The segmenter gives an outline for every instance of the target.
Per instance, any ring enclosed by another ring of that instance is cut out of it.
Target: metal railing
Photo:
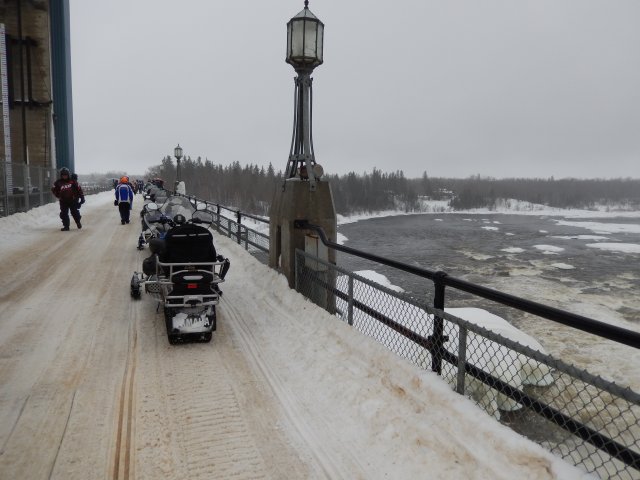
[[[435,370],[459,393],[466,395],[487,411],[517,431],[578,466],[603,478],[640,479],[640,394],[566,363],[542,352],[536,341],[524,345],[402,293],[398,293],[302,251],[296,251],[296,290],[314,302],[421,368]]]
[[[270,220],[259,216],[243,212],[239,210],[216,203],[199,199],[197,197],[186,195],[189,201],[203,203],[207,205],[207,209],[214,213],[215,223],[215,227],[218,232],[231,238],[264,263],[268,263],[269,244],[269,235],[263,232],[242,223],[244,219],[248,219],[257,225],[259,224],[268,226]],[[224,211],[228,215],[223,215]]]

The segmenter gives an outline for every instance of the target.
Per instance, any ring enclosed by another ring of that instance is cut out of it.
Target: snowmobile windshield
[[[191,219],[193,214],[196,210],[195,208],[187,198],[179,196],[170,196],[166,201],[160,208],[160,210],[163,214],[172,219],[178,214],[183,215],[187,219]]]
[[[167,199],[169,195],[167,191],[163,189],[154,186],[154,190],[152,192],[154,196],[153,197],[158,205],[161,205],[166,202]]]

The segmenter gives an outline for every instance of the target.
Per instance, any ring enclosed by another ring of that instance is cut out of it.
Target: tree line
[[[596,205],[627,205],[640,208],[640,179],[622,179],[538,179],[519,178],[503,179],[475,176],[464,179],[429,177],[426,172],[419,178],[407,179],[402,170],[388,173],[374,167],[373,172],[357,173],[353,172],[343,175],[327,175],[323,178],[330,182],[337,213],[344,215],[394,209],[409,211],[420,211],[421,199],[446,200],[453,209],[487,208],[492,209],[503,199],[512,199],[559,208],[590,208]],[[181,160],[181,177],[185,182],[188,194],[259,215],[267,215],[276,189],[283,186],[283,174],[281,170],[276,171],[270,163],[267,168],[253,164],[241,165],[238,161],[228,165],[216,164],[207,159],[186,157]],[[146,174],[147,178],[160,177],[170,189],[176,178],[176,165],[171,156],[164,157],[160,164],[149,169]]]

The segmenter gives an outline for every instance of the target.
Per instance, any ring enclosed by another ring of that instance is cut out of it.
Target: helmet
[[[70,175],[70,171],[67,167],[63,167],[60,171],[60,176],[65,175],[69,176]]]
[[[173,219],[174,223],[178,225],[182,225],[182,224],[186,223],[186,218],[184,215],[180,214],[176,214]]]
[[[129,180],[128,176],[124,176],[120,178],[120,183],[127,183]]]

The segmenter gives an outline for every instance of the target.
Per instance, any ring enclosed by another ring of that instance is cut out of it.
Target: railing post
[[[241,220],[241,213],[239,209],[236,213],[237,221],[238,225],[237,230],[237,243],[240,244],[241,244],[241,225],[242,227]]]
[[[218,204],[216,204],[216,218],[217,228],[219,233],[223,233],[221,231],[220,210],[220,205]]]
[[[353,294],[353,278],[350,274],[348,277],[348,307],[347,320],[349,325],[353,327],[353,305],[354,301]]]
[[[300,278],[299,270],[300,270],[299,266],[300,260],[299,261],[300,255],[296,250],[295,255],[295,262],[294,266],[295,278],[294,282],[295,286],[295,290],[296,292],[300,292],[299,283],[299,276]]]
[[[444,323],[442,318],[436,315],[434,318],[434,332],[431,338],[433,347],[432,356],[432,371],[436,372],[440,376],[442,372],[442,351],[444,347],[444,343],[445,339],[444,334]],[[434,285],[435,289],[434,296],[434,308],[440,310],[444,310],[445,292],[444,278],[448,275],[444,272],[440,271],[435,273],[434,278]]]
[[[456,392],[462,395],[464,394],[465,386],[465,374],[466,352],[467,334],[467,330],[464,326],[459,326],[459,338],[457,372],[457,381]]]
[[[24,164],[23,167],[23,179],[24,191],[25,211],[28,211],[30,208],[30,200],[29,196],[30,194],[29,177],[30,179],[29,172],[29,164]]]
[[[230,239],[232,235],[231,226],[231,219],[229,218],[227,218],[227,226],[228,232],[228,236]]]
[[[44,181],[43,170],[42,168],[38,168],[38,174],[39,194],[40,202],[39,202],[41,206],[44,205]]]

